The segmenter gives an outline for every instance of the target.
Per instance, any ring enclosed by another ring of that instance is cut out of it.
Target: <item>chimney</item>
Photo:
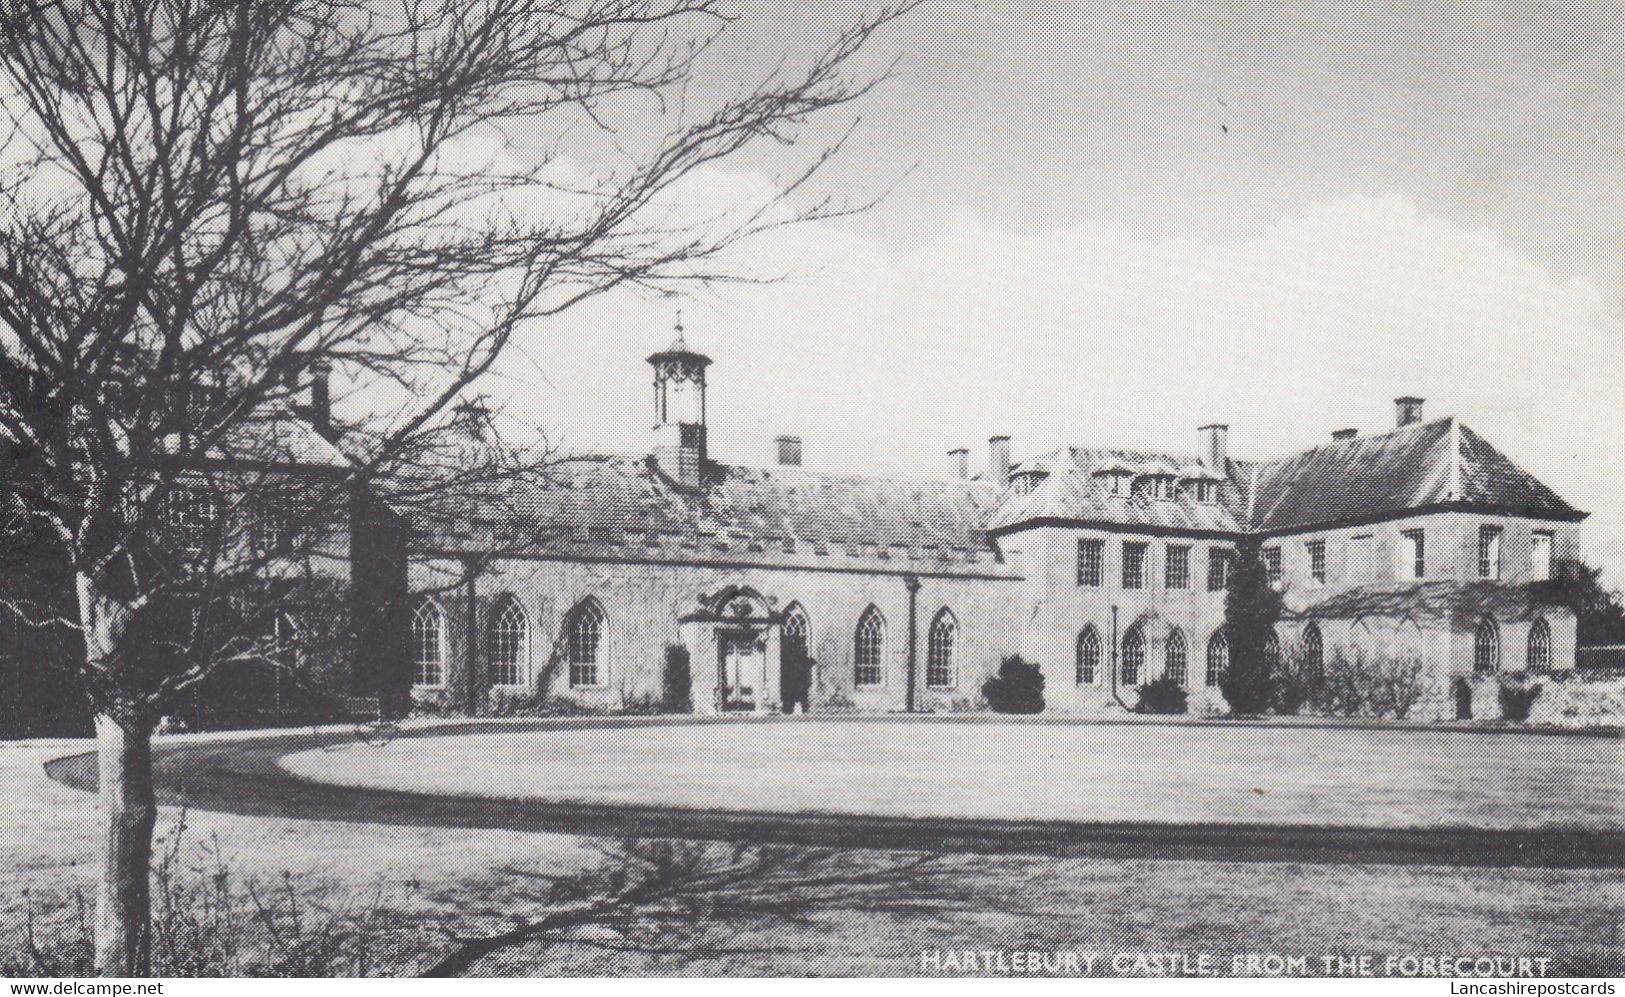
[[[802,466],[802,439],[797,436],[781,435],[776,438],[779,465],[789,467]]]
[[[948,452],[951,468],[956,477],[963,479],[969,478],[968,448],[958,448]]]
[[[1396,411],[1396,427],[1403,427],[1418,423],[1423,420],[1423,411],[1424,399],[1417,397],[1406,396],[1395,399]]]
[[[1009,484],[1011,465],[1010,454],[1010,437],[1006,435],[998,435],[989,438],[988,477],[1002,486]]]
[[[1354,428],[1347,428],[1337,430],[1332,433],[1332,439],[1338,442],[1352,439],[1358,436],[1358,429]]]
[[[317,359],[310,364],[310,409],[309,418],[314,428],[324,436],[332,434],[331,397],[330,377],[331,373],[331,363],[324,359]]]
[[[1199,431],[1203,435],[1205,454],[1211,469],[1223,478],[1229,476],[1228,456],[1228,424],[1212,424],[1201,427]]]

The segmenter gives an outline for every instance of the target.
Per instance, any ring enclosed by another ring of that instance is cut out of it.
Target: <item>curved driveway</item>
[[[336,750],[357,744],[353,733],[330,732],[221,740],[183,739],[158,744],[153,755],[161,802],[245,815],[422,826],[484,828],[573,833],[613,837],[669,837],[826,847],[1219,860],[1558,866],[1625,866],[1625,829],[1579,826],[1495,829],[1482,827],[1379,828],[1272,822],[1183,823],[1166,821],[1045,820],[792,812],[611,802],[503,799],[312,782],[291,775],[279,761],[291,753],[324,748]],[[703,723],[761,723],[753,720],[696,720],[690,716],[482,722],[411,730],[403,737],[458,737],[481,734]],[[52,778],[88,791],[95,788],[94,756],[86,754],[59,759],[46,766]],[[977,718],[869,718],[832,721],[874,724],[1010,722]],[[1541,734],[1467,731],[1465,736],[1546,740]],[[1406,739],[1422,732],[1397,730],[1387,736]],[[792,724],[808,721],[784,718],[766,722]],[[1079,723],[1045,719],[1037,723]]]

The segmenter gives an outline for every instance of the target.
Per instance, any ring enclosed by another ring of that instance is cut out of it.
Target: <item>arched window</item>
[[[786,652],[799,656],[800,660],[804,660],[810,655],[809,626],[804,609],[798,604],[794,604],[786,610],[783,628],[783,636]]]
[[[1499,631],[1494,619],[1486,616],[1479,623],[1475,633],[1474,652],[1474,673],[1492,674],[1499,671],[1501,658]]]
[[[444,614],[441,608],[433,599],[425,598],[418,603],[411,616],[410,633],[414,667],[414,683],[426,687],[438,687],[444,685],[444,664],[446,655]]]
[[[1207,645],[1206,662],[1206,686],[1217,687],[1228,667],[1229,659],[1228,641],[1223,629],[1215,631]]]
[[[526,668],[528,653],[528,624],[521,605],[512,594],[501,596],[495,605],[490,619],[489,646],[492,685],[502,686],[521,686],[527,682]]]
[[[1143,632],[1137,624],[1126,632],[1122,641],[1121,683],[1125,686],[1133,686],[1138,684],[1145,657],[1145,642]]]
[[[954,659],[957,634],[957,623],[952,613],[944,607],[938,614],[933,622],[929,633],[926,678],[927,687],[943,689],[953,688],[955,684]]]
[[[1320,629],[1317,623],[1311,621],[1304,630],[1302,646],[1305,669],[1310,676],[1317,676],[1323,674],[1324,666],[1324,645]]]
[[[1077,642],[1076,663],[1076,680],[1079,685],[1094,685],[1098,680],[1101,651],[1101,643],[1097,632],[1091,623],[1081,632]]]
[[[1188,677],[1188,666],[1186,642],[1182,630],[1174,629],[1169,632],[1165,645],[1165,676],[1174,680],[1182,687],[1186,685]]]
[[[604,621],[603,611],[596,601],[589,599],[578,606],[570,618],[566,632],[566,651],[569,669],[570,685],[577,687],[589,687],[602,685],[600,661]]]
[[[863,614],[855,631],[854,650],[854,683],[858,686],[878,686],[882,680],[882,657],[885,635],[885,622],[879,610],[871,605]]]
[[[1526,667],[1529,671],[1536,672],[1549,671],[1552,665],[1552,640],[1550,627],[1546,619],[1538,618],[1532,624],[1529,632]]]

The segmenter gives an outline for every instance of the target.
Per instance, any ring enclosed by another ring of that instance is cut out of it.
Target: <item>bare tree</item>
[[[711,0],[12,0],[0,25],[5,141],[0,164],[0,420],[13,452],[7,511],[61,549],[77,611],[31,622],[67,630],[82,651],[78,674],[94,705],[107,838],[94,929],[99,970],[139,976],[149,966],[149,873],[154,813],[149,740],[159,718],[186,689],[223,664],[265,655],[253,604],[275,600],[289,561],[325,558],[357,488],[405,480],[407,492],[435,492],[407,467],[434,467],[457,423],[456,405],[522,327],[536,328],[610,288],[715,278],[721,249],[763,228],[845,210],[823,199],[787,216],[769,205],[724,218],[689,220],[668,206],[675,184],[759,139],[788,141],[809,117],[861,97],[877,77],[854,77],[854,56],[896,10],[861,17],[797,69],[786,66],[699,111],[689,85],[731,18]],[[339,460],[296,432],[304,385],[328,369],[343,390],[337,426],[321,427],[344,446]],[[295,478],[301,538],[253,544],[244,528]],[[573,139],[612,152],[601,168],[567,170],[565,155]],[[522,131],[534,154],[480,159],[469,153]],[[834,149],[822,148],[783,186],[801,193]]]

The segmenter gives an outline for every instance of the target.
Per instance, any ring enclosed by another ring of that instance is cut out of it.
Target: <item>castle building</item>
[[[653,356],[653,442],[645,456],[590,455],[565,459],[524,500],[538,539],[526,548],[491,553],[477,528],[456,531],[416,557],[405,634],[419,703],[491,713],[534,698],[615,710],[687,700],[696,711],[940,711],[982,709],[981,686],[1009,654],[1041,665],[1048,711],[1117,712],[1136,703],[1136,687],[1165,675],[1185,686],[1196,711],[1224,709],[1217,682],[1229,659],[1223,628],[1225,589],[1238,540],[1256,536],[1287,608],[1278,628],[1279,654],[1308,670],[1357,659],[1369,667],[1414,668],[1421,683],[1410,717],[1497,716],[1496,689],[1504,674],[1573,669],[1577,621],[1570,609],[1546,603],[1533,585],[1577,553],[1580,513],[1454,417],[1424,420],[1422,399],[1399,398],[1395,428],[1377,435],[1338,431],[1323,445],[1274,461],[1239,460],[1228,452],[1226,426],[1205,426],[1190,454],[1073,446],[1014,462],[1008,436],[990,439],[986,474],[970,476],[968,451],[954,450],[946,479],[913,479],[816,473],[801,467],[801,440],[780,437],[777,466],[756,468],[713,462],[706,447],[706,358],[682,338]]]

